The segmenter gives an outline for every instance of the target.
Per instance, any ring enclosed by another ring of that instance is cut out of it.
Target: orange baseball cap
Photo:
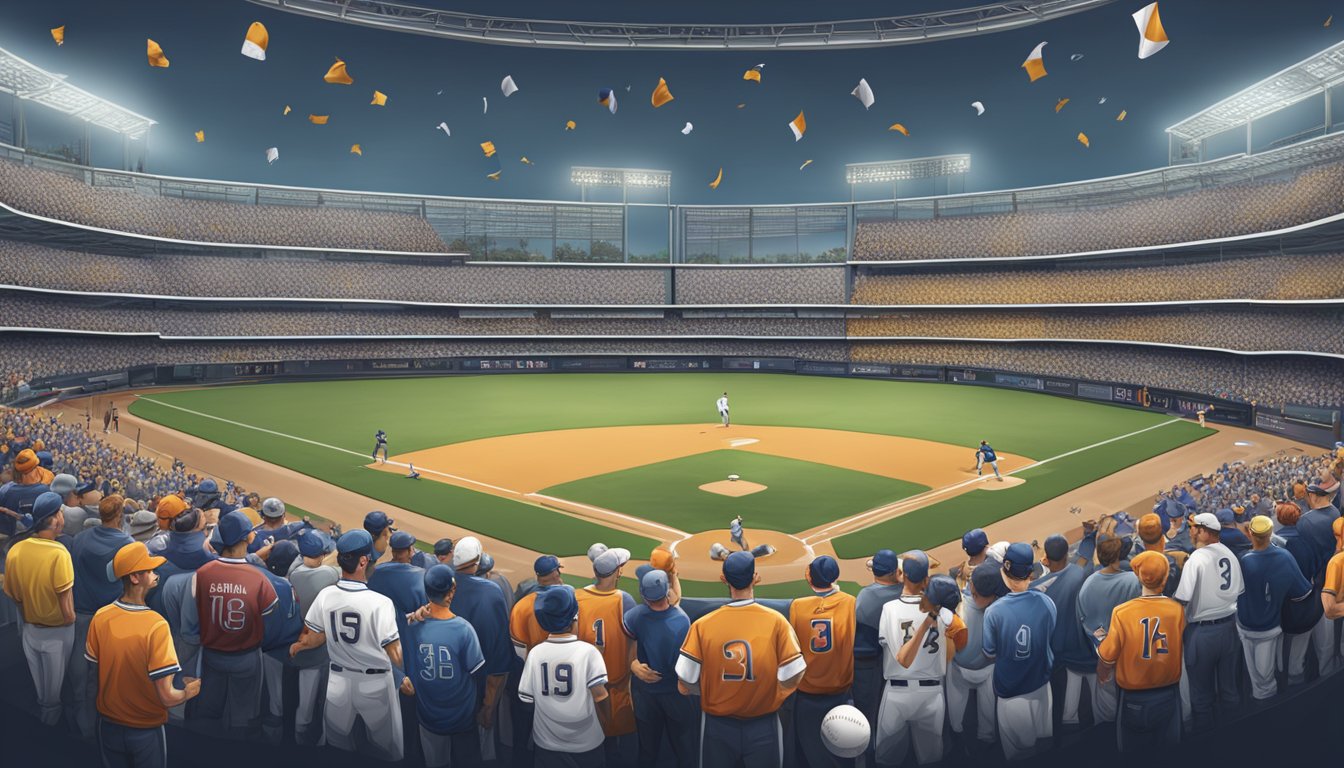
[[[1146,541],[1155,540],[1162,535],[1163,531],[1160,516],[1155,513],[1148,513],[1141,516],[1137,523],[1136,530],[1142,540]]]
[[[260,525],[262,521],[261,517],[257,511],[250,507],[242,507],[235,511],[240,512],[251,522],[253,526]]]
[[[166,562],[166,558],[150,555],[145,544],[141,542],[133,542],[125,545],[117,551],[112,562],[112,570],[115,577],[121,579],[133,573],[154,570]]]
[[[1133,571],[1145,587],[1155,590],[1161,588],[1167,580],[1169,573],[1169,564],[1166,555],[1152,551],[1144,551],[1129,561]]]
[[[37,467],[39,462],[35,452],[31,449],[24,449],[18,453],[13,462],[14,467],[21,473],[26,473]]]
[[[670,572],[675,563],[675,557],[671,552],[660,547],[653,550],[650,557],[650,565],[655,569]]]
[[[173,520],[191,507],[188,502],[179,495],[167,495],[160,500],[156,508],[156,515],[160,529],[167,529]]]

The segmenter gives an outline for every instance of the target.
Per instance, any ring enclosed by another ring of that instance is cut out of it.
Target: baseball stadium
[[[1330,2],[1043,0],[723,4],[689,0],[670,7],[432,0],[147,0],[131,5],[55,0],[0,9],[0,742],[14,765],[201,766],[790,766],[992,765],[1042,760],[1114,765],[1282,760],[1285,733],[1305,734],[1300,759],[1326,759],[1344,688],[1344,132],[1344,48]]]

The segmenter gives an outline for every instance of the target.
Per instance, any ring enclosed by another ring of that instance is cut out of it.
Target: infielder
[[[820,733],[822,720],[836,706],[852,703],[851,690],[854,676],[855,598],[841,591],[837,584],[840,574],[839,565],[833,557],[821,556],[813,560],[806,570],[806,578],[813,591],[812,595],[794,599],[790,604],[789,621],[799,639],[806,669],[797,693],[791,700],[793,717],[786,725],[786,752],[800,754],[811,768],[854,764],[832,756],[816,736]]]
[[[1239,561],[1220,540],[1221,524],[1213,513],[1201,513],[1193,519],[1193,534],[1196,550],[1189,556],[1183,569],[1181,582],[1174,597],[1185,605],[1188,624],[1185,634],[1185,663],[1188,676],[1193,725],[1196,731],[1211,728],[1215,723],[1215,700],[1220,692],[1226,707],[1235,708],[1239,702],[1237,685],[1238,639],[1235,621],[1238,598],[1245,589]]]
[[[874,730],[876,762],[880,765],[898,765],[903,762],[912,742],[917,762],[922,765],[940,761],[943,756],[943,727],[946,713],[943,686],[948,658],[966,644],[966,626],[952,611],[960,601],[959,590],[949,576],[930,581],[927,555],[920,551],[912,551],[902,561],[905,584],[903,596],[886,604],[882,611],[879,640],[884,648],[883,658],[884,676],[887,682]]]
[[[716,402],[716,408],[721,418],[723,427],[730,427],[729,406],[727,392],[725,391],[722,395]]]
[[[549,634],[548,639],[531,650],[526,660],[518,694],[521,700],[534,706],[533,738],[536,749],[535,765],[539,768],[600,768],[606,764],[602,723],[609,719],[606,666],[597,648],[576,638],[579,608],[572,589],[565,584],[540,590],[534,604],[536,620]]]
[[[997,479],[1003,481],[998,465],[997,455],[994,449],[988,445],[987,441],[982,440],[976,452],[976,466],[977,476],[982,476],[982,466],[987,463],[991,466]]]
[[[1029,545],[1021,542],[1009,545],[1004,557],[1001,574],[1010,592],[986,609],[983,636],[985,655],[994,661],[994,690],[998,697],[996,711],[1001,743],[1006,759],[1011,761],[1025,756],[1035,748],[1039,739],[1049,739],[1053,733],[1050,679],[1054,659],[1050,643],[1056,621],[1056,610],[1053,602],[1042,593],[1029,589],[1034,563],[1033,551]]]
[[[372,459],[377,461],[380,450],[382,454],[382,462],[386,463],[388,454],[387,449],[388,440],[387,435],[384,430],[378,429],[374,436],[375,442],[375,446],[372,453]]]
[[[754,586],[759,580],[754,557],[746,551],[729,554],[723,565],[722,578],[730,590],[730,602],[692,623],[677,664],[678,690],[684,695],[700,694],[702,707],[701,768],[731,767],[743,763],[748,768],[781,765],[782,733],[777,712],[782,703],[796,688],[807,667],[793,629],[782,615],[754,601]]]
[[[392,762],[402,760],[404,752],[401,712],[392,670],[403,662],[392,600],[368,589],[365,574],[373,549],[372,537],[361,528],[344,533],[336,544],[342,580],[319,593],[305,617],[305,632],[290,650],[291,656],[326,644],[331,662],[324,716],[325,735],[328,745],[348,751],[356,749],[353,734],[356,721],[362,720],[370,745],[380,752],[379,758]]]
[[[738,514],[730,523],[730,537],[731,541],[739,546],[742,551],[751,551],[747,543],[742,523],[743,517]]]

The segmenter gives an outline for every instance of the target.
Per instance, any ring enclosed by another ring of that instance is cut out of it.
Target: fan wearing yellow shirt
[[[117,601],[100,609],[91,621],[84,654],[87,660],[96,666],[98,684],[97,709],[100,715],[97,736],[104,765],[133,765],[139,768],[164,768],[167,764],[167,746],[163,726],[168,717],[168,709],[195,697],[200,691],[200,679],[185,677],[183,690],[173,687],[173,676],[181,670],[167,621],[145,605],[145,595],[159,583],[155,569],[166,562],[165,558],[150,555],[144,543],[134,542],[119,548],[111,564],[113,575],[122,582],[123,594]]]

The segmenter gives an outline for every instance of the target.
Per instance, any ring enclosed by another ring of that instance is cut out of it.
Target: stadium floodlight
[[[571,168],[571,182],[581,187],[641,188],[670,189],[672,174],[668,171],[643,169],[612,168],[575,166]]]
[[[845,166],[846,183],[850,184],[852,201],[854,188],[858,184],[887,183],[893,184],[893,200],[896,196],[896,184],[901,181],[945,178],[949,180],[955,176],[963,176],[970,171],[971,159],[970,154],[951,154],[902,160],[851,164]]]
[[[1252,153],[1252,128],[1254,121],[1317,95],[1324,95],[1324,127],[1326,134],[1332,130],[1332,109],[1330,89],[1344,83],[1344,42],[1340,42],[1242,90],[1167,128],[1170,148],[1170,160],[1173,164],[1179,160],[1202,160],[1206,139],[1232,129],[1245,129],[1247,138],[1247,155]]]
[[[0,92],[13,94],[17,99],[36,103],[72,117],[120,134],[130,139],[140,139],[146,136],[155,121],[85,91],[66,82],[65,75],[48,72],[0,47]]]

